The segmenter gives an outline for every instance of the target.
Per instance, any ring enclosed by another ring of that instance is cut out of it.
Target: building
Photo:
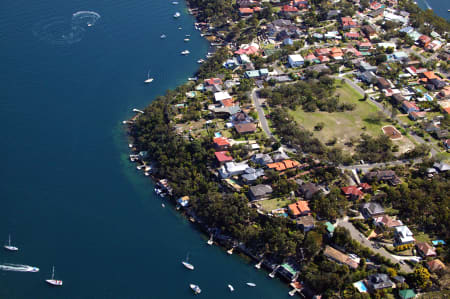
[[[358,267],[358,263],[352,259],[347,255],[336,249],[327,245],[323,253],[327,258],[337,263],[346,265],[353,269],[359,268]]]
[[[225,163],[220,169],[219,167],[219,172],[221,176],[222,179],[228,178],[232,176],[241,175],[248,168],[249,168],[248,164],[244,162],[239,163],[231,162],[225,162]]]
[[[386,79],[382,77],[378,77],[377,82],[377,86],[381,89],[388,89],[392,86],[391,85]]]
[[[402,226],[403,224],[401,220],[394,219],[392,218],[388,215],[382,215],[378,216],[375,216],[373,219],[375,225],[383,229],[389,228],[393,228],[398,226]]]
[[[236,130],[239,134],[245,134],[254,133],[256,130],[256,125],[253,123],[243,123],[241,124],[237,124],[234,126]]]
[[[399,290],[399,297],[402,299],[408,299],[415,298],[417,296],[413,289],[404,289],[403,290]]]
[[[224,101],[222,100],[232,99],[232,98],[228,92],[224,91],[222,91],[214,93],[215,102],[219,102]]]
[[[370,203],[366,203],[362,204],[361,209],[361,210],[365,217],[370,218],[377,217],[383,215],[385,212],[383,207],[379,204],[375,202],[368,202]]]
[[[394,228],[395,230],[395,234],[394,236],[396,244],[397,245],[411,244],[415,242],[415,240],[413,236],[413,234],[407,226],[403,225],[404,226],[398,226]]]
[[[296,220],[297,224],[302,230],[305,233],[315,228],[315,220],[313,216],[312,215],[308,215],[306,216],[300,217],[297,221]]]
[[[374,291],[388,288],[392,288],[395,284],[390,280],[388,275],[383,273],[379,273],[371,275],[367,278],[367,284],[370,290]]]
[[[264,170],[262,169],[255,169],[250,167],[248,168],[247,168],[241,176],[242,180],[247,183],[252,183],[258,179],[260,177],[264,175]]]
[[[315,194],[320,191],[319,187],[314,184],[309,182],[305,183],[302,182],[302,183],[299,188],[299,192],[306,200],[310,200],[313,196]]]
[[[304,60],[302,56],[298,54],[294,54],[292,55],[288,55],[288,61],[290,66],[293,67],[299,67],[303,65],[304,64]]]
[[[428,257],[432,257],[436,256],[436,252],[435,248],[431,245],[425,242],[420,242],[416,244],[416,249],[417,247],[418,252],[421,256],[425,258]]]
[[[372,171],[367,173],[364,177],[365,180],[369,182],[376,181],[384,181],[390,183],[390,184],[395,186],[396,185],[401,182],[400,181],[398,177],[397,178],[395,171],[391,170],[381,170],[377,171]]]
[[[405,110],[405,113],[410,113],[414,111],[416,112],[420,111],[419,107],[413,102],[405,101],[404,100],[401,107],[404,112]]]
[[[298,202],[288,205],[289,214],[290,213],[293,217],[297,218],[298,217],[310,215],[311,211],[310,209],[307,201],[296,201]]]
[[[259,165],[264,166],[270,163],[273,163],[273,161],[270,155],[262,153],[256,153],[250,160]]]
[[[216,150],[222,151],[228,149],[230,147],[230,143],[229,142],[226,138],[222,137],[217,137],[213,139],[214,146]]]
[[[356,186],[349,186],[345,187],[342,187],[341,190],[348,199],[353,200],[357,200],[361,199],[364,195],[364,193]]]
[[[275,169],[277,171],[282,171],[293,168],[297,167],[301,164],[297,161],[293,160],[284,160],[280,162],[270,163],[266,165],[266,166],[271,169]]]
[[[357,25],[355,21],[350,17],[341,17],[341,21],[342,27],[345,31],[346,30],[357,27]]]
[[[260,184],[259,185],[253,186],[250,187],[249,193],[250,199],[254,201],[257,200],[262,200],[268,198],[273,191],[272,187],[268,185]]]
[[[435,260],[430,261],[426,263],[426,266],[430,272],[439,272],[445,270],[446,268],[445,264],[440,260],[439,259],[435,259]]]
[[[215,155],[217,160],[220,164],[224,164],[222,163],[233,161],[233,158],[228,151],[217,151],[219,152],[215,152]]]

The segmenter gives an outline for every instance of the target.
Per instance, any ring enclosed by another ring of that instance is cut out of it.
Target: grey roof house
[[[266,198],[269,197],[273,190],[270,185],[258,184],[260,185],[252,186],[250,188],[249,193],[251,200],[255,201],[256,200],[261,200]]]
[[[381,215],[385,213],[384,208],[379,204],[375,202],[368,202],[370,203],[366,203],[362,204],[361,209],[363,214],[367,217],[372,217]]]

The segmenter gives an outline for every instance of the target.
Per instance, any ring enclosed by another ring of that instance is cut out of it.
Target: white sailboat
[[[8,243],[5,245],[4,246],[5,249],[9,251],[17,251],[19,250],[18,247],[14,246],[11,245],[11,236],[9,235],[8,239]]]
[[[209,240],[207,242],[208,245],[213,245],[213,236],[211,233]]]
[[[182,261],[182,263],[186,268],[190,270],[194,270],[194,266],[188,262],[189,258],[189,252],[186,257],[186,260],[184,261]]]
[[[190,51],[189,50],[185,50],[181,52],[182,55],[186,55],[190,54]]]
[[[153,82],[154,78],[150,78],[149,73],[150,75],[150,71],[149,69],[147,79],[143,82],[145,83],[149,83]]]
[[[256,287],[256,284],[251,282],[247,282],[246,284],[251,287]]]
[[[232,293],[234,291],[234,287],[230,284],[228,284],[228,287]]]
[[[199,286],[194,284],[191,284],[189,285],[192,290],[193,290],[195,294],[200,294],[201,292],[201,290]]]
[[[54,273],[55,267],[53,266],[51,279],[46,279],[45,281],[51,285],[56,286],[61,286],[63,285],[63,281],[62,280],[58,280],[54,279]]]
[[[181,16],[182,15],[178,12],[177,12],[172,16],[175,18],[177,18]]]

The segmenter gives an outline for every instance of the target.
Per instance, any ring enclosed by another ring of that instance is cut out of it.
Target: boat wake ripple
[[[21,272],[38,272],[39,270],[39,268],[27,265],[13,264],[2,264],[4,265],[0,265],[0,270],[6,271]]]

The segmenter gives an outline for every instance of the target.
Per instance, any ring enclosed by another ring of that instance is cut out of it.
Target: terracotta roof
[[[243,14],[251,14],[253,13],[253,9],[251,8],[239,8],[240,13]]]
[[[421,242],[416,244],[417,248],[421,251],[423,255],[428,257],[429,256],[434,256],[436,255],[436,251],[435,251],[434,247],[425,242]]]
[[[234,106],[234,100],[232,99],[226,99],[221,101],[223,105],[223,106],[227,107]]]
[[[222,137],[217,137],[213,139],[213,142],[218,146],[229,146],[230,144],[228,140],[226,138]]]
[[[288,207],[291,212],[293,216],[298,216],[306,213],[308,214],[310,213],[310,209],[307,201],[298,201],[298,202],[288,205]]]
[[[389,228],[403,225],[403,223],[399,220],[394,219],[387,215],[382,215],[374,218],[375,223],[380,223]]]
[[[350,267],[354,269],[358,268],[358,263],[355,261],[349,258],[349,256],[327,245],[324,251],[324,255],[329,258],[333,259],[333,260],[343,264],[347,264]]]
[[[342,187],[341,189],[346,196],[354,195],[355,196],[361,197],[365,194],[356,186],[348,186],[346,187]]]
[[[241,124],[237,124],[236,123],[235,128],[238,133],[248,133],[255,132],[256,130],[256,125],[253,123],[245,123]]]
[[[371,185],[367,183],[364,182],[364,183],[359,184],[360,187],[364,189],[371,189]]]
[[[285,12],[298,12],[298,8],[297,8],[293,6],[288,5],[284,5],[282,8],[282,11]]]
[[[423,74],[428,80],[435,79],[439,79],[435,74],[433,71],[425,71],[427,72],[423,72]]]
[[[212,78],[208,79],[205,79],[204,81],[206,85],[222,85],[223,83],[221,79],[219,78]]]
[[[414,102],[410,102],[405,100],[403,103],[404,106],[409,109],[412,108],[418,110],[420,110]]]
[[[273,168],[278,171],[281,171],[299,166],[300,164],[300,163],[294,160],[282,160],[284,161],[273,163],[271,163],[267,164],[267,167],[273,169]]]
[[[440,270],[444,270],[446,267],[444,263],[440,260],[438,259],[437,259],[427,262],[427,266],[428,268],[431,272],[435,272]]]
[[[228,162],[234,160],[228,151],[218,151],[220,152],[215,152],[215,155],[218,161],[221,162]]]

